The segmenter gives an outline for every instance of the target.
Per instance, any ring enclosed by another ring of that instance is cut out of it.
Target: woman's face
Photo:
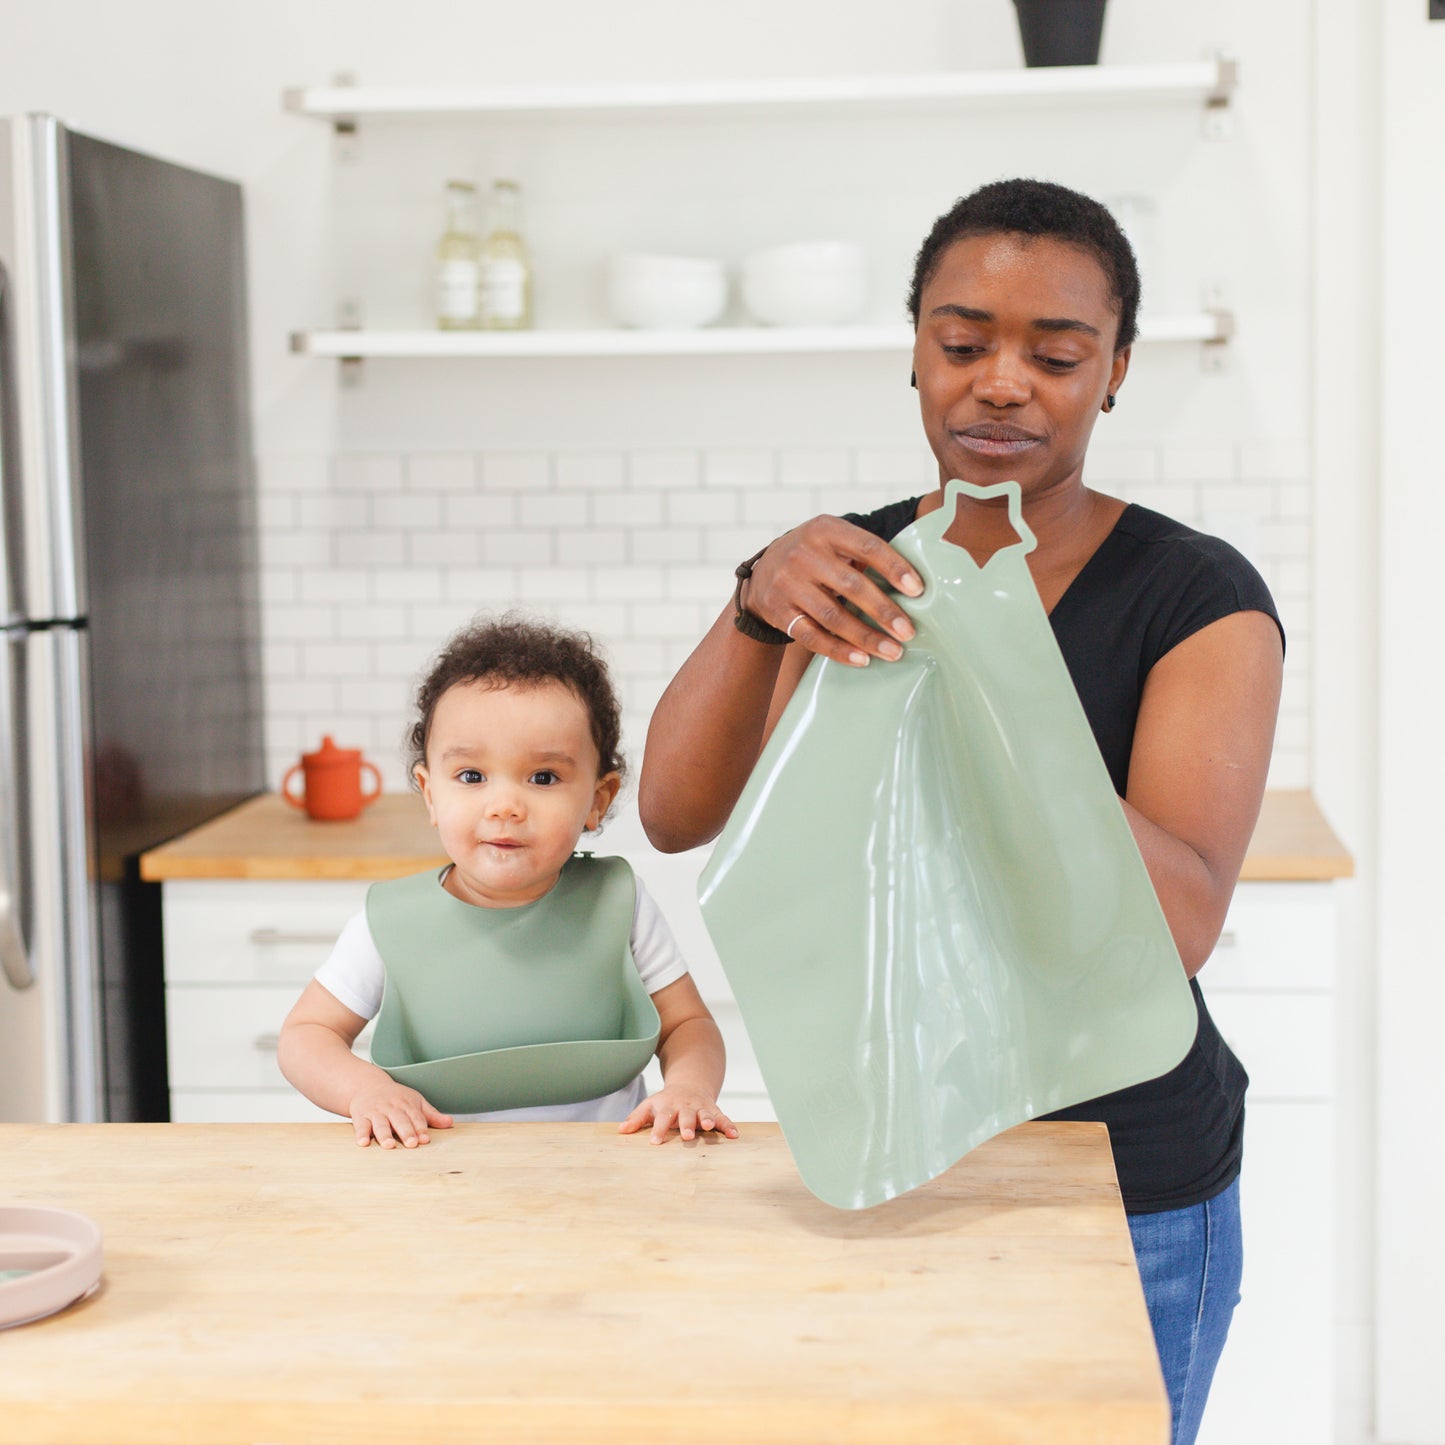
[[[1027,499],[1079,481],[1091,430],[1108,394],[1117,391],[1128,368],[1128,351],[1114,355],[1118,318],[1103,268],[1089,253],[1051,238],[1004,233],[965,238],[948,246],[922,295],[913,357],[924,427],[944,481],[954,477],[982,484],[1015,479]]]

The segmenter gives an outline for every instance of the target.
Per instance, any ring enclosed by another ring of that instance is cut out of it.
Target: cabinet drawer
[[[292,1091],[278,1068],[276,1049],[281,1024],[299,995],[298,987],[221,987],[197,985],[166,989],[169,1080],[172,1090],[221,1089]],[[366,1058],[371,1030],[369,1024],[354,1044],[354,1052]]]
[[[298,989],[321,966],[346,921],[363,907],[368,885],[363,882],[190,881],[165,884],[163,899],[167,983],[294,983]]]
[[[1331,883],[1290,882],[1286,883],[1242,883],[1237,887],[1218,945],[1200,975],[1202,986],[1210,989],[1330,991],[1335,986],[1336,918]]]

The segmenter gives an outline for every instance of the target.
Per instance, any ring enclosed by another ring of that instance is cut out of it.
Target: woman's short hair
[[[1136,339],[1140,289],[1138,265],[1128,240],[1110,211],[1098,201],[1057,183],[1025,178],[1012,178],[989,183],[958,200],[950,210],[938,218],[917,254],[907,305],[916,328],[919,320],[922,292],[935,273],[945,250],[957,240],[978,236],[1006,234],[1051,238],[1088,252],[1102,268],[1120,320],[1114,350],[1122,350]]]

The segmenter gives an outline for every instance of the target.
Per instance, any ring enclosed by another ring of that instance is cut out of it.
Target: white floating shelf
[[[282,96],[286,110],[339,121],[353,121],[363,116],[517,115],[571,112],[614,113],[867,105],[943,106],[966,102],[1125,100],[1174,97],[1218,105],[1227,103],[1237,82],[1237,62],[1223,57],[1193,62],[1122,66],[1067,66],[889,76],[821,77],[621,84],[537,85],[466,88],[339,86],[287,89]]]
[[[291,351],[311,356],[345,358],[482,358],[774,354],[837,352],[906,352],[913,346],[913,329],[905,323],[807,328],[715,327],[676,331],[607,329],[535,330],[512,332],[416,330],[310,330],[291,333]],[[1224,342],[1233,334],[1233,317],[1228,311],[1210,311],[1197,314],[1139,318],[1140,342]]]

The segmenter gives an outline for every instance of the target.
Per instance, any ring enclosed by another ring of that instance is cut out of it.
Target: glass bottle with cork
[[[438,328],[450,330],[475,329],[481,325],[479,277],[482,246],[476,219],[476,188],[471,182],[450,179],[445,187],[446,224],[437,248],[436,309]]]
[[[522,234],[520,211],[520,187],[514,180],[498,179],[493,183],[488,230],[481,244],[479,271],[479,324],[486,329],[504,330],[529,328],[532,323],[532,281],[530,260]]]

